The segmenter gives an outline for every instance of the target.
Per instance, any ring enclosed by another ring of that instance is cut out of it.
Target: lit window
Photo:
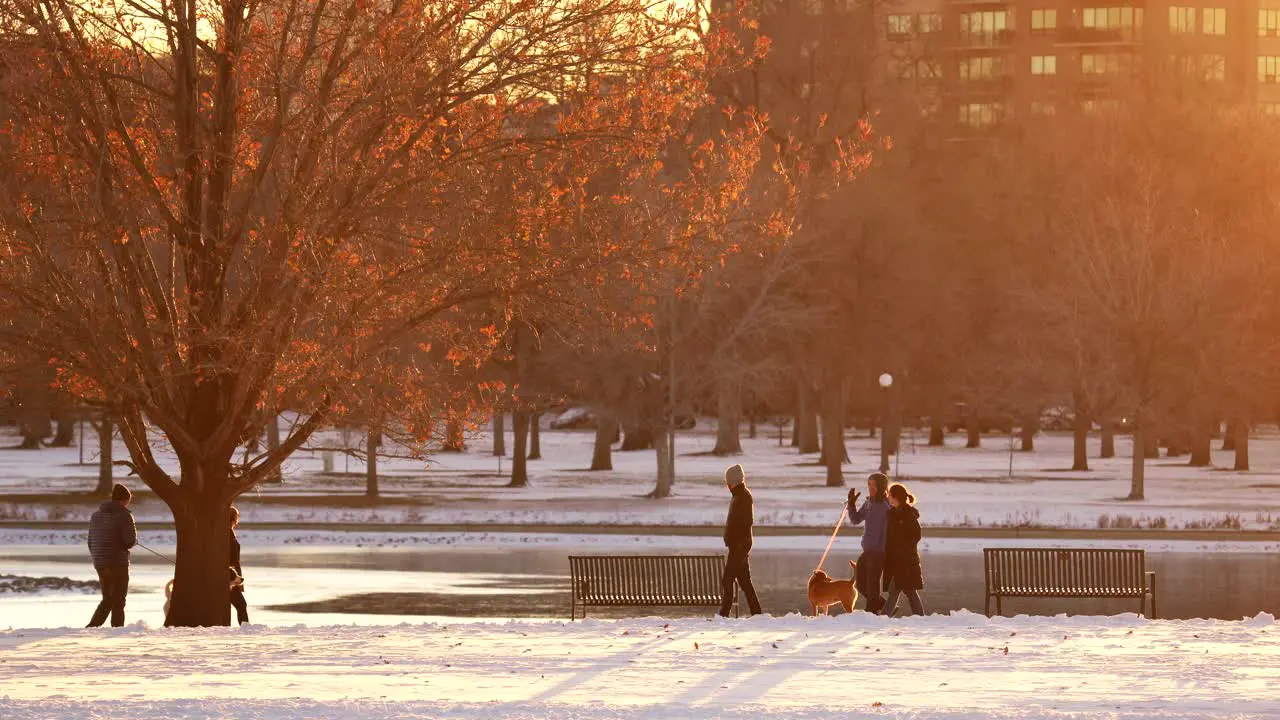
[[[908,14],[897,14],[893,15],[889,15],[887,21],[887,31],[890,36],[898,36],[911,34],[913,29],[913,16]]]
[[[1175,34],[1183,34],[1195,32],[1195,8],[1187,7],[1169,7],[1170,31]]]
[[[923,13],[918,16],[918,31],[923,34],[932,33],[937,33],[942,31],[942,13]]]
[[[1032,101],[1030,108],[1032,114],[1039,116],[1052,116],[1056,115],[1056,106],[1053,102],[1043,101]]]
[[[994,44],[1008,28],[1008,11],[979,11],[963,13],[960,17],[960,30],[962,38],[970,42],[987,45]]]
[[[1199,67],[1201,77],[1206,80],[1220,82],[1225,80],[1225,56],[1214,54],[1205,54],[1200,56]]]
[[[1260,9],[1258,20],[1258,35],[1261,37],[1280,37],[1280,9]]]
[[[911,59],[907,58],[891,58],[889,61],[889,74],[893,77],[900,80],[908,80],[913,78],[915,75],[916,62]]]
[[[1143,8],[1123,7],[1105,7],[1103,8],[1083,8],[1081,27],[1092,29],[1105,29],[1130,31],[1143,26]]]
[[[1120,104],[1118,100],[1112,99],[1089,99],[1082,102],[1081,109],[1085,114],[1094,115],[1105,113],[1112,113],[1119,110]]]
[[[985,128],[996,124],[1000,118],[1002,107],[1000,103],[971,103],[959,105],[959,122],[974,128]]]
[[[1225,8],[1204,8],[1202,11],[1202,32],[1206,35],[1216,35],[1221,36],[1226,34],[1226,16],[1227,12]]]
[[[1133,56],[1128,54],[1087,54],[1081,54],[1081,73],[1088,75],[1118,75],[1131,73],[1134,67]]]
[[[1047,33],[1056,29],[1057,23],[1056,9],[1037,9],[1031,11],[1031,29],[1033,33]]]
[[[1034,75],[1056,75],[1056,56],[1050,55],[1046,56],[1031,56],[1031,73]]]
[[[1258,105],[1259,110],[1262,114],[1273,117],[1280,117],[1280,103],[1276,102],[1260,102]]]
[[[995,56],[978,56],[962,60],[959,65],[959,77],[964,81],[983,80],[1004,75],[1004,58]]]
[[[1259,83],[1276,84],[1280,83],[1280,56],[1259,56],[1257,60],[1258,76]]]
[[[942,75],[941,63],[936,60],[922,59],[917,62],[917,76],[923,80],[936,80],[941,79]]]

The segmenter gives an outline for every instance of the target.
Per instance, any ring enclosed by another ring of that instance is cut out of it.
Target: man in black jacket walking
[[[137,544],[137,534],[134,519],[128,508],[132,495],[125,485],[115,484],[112,491],[111,501],[103,504],[91,517],[88,538],[88,545],[99,580],[103,597],[87,627],[100,627],[110,613],[112,627],[124,626],[124,611],[129,581],[130,549]]]
[[[720,615],[727,618],[734,600],[736,582],[746,595],[750,614],[761,614],[760,604],[750,578],[749,555],[752,546],[753,500],[745,482],[745,474],[741,465],[734,465],[726,470],[725,480],[732,496],[724,533],[724,542],[728,552],[722,582],[722,603]]]

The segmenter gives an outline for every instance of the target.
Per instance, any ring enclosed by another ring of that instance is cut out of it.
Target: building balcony
[[[974,96],[1007,95],[1014,90],[1015,79],[1012,74],[1005,73],[986,77],[975,77],[958,79],[947,87],[947,94],[954,96]]]
[[[1059,30],[1054,44],[1065,46],[1121,46],[1134,45],[1141,42],[1141,30],[1137,28],[1111,29],[1077,27],[1064,27]]]
[[[1015,30],[1001,30],[1001,31],[956,33],[948,37],[947,49],[954,51],[984,50],[991,49],[1004,49],[1012,46],[1016,36]]]

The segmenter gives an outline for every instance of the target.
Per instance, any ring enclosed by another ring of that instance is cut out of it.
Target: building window
[[[1225,56],[1216,54],[1205,54],[1200,56],[1199,61],[1199,71],[1202,78],[1209,81],[1220,82],[1225,81]]]
[[[977,129],[990,127],[999,122],[1003,106],[999,103],[970,103],[959,105],[959,122]]]
[[[1202,32],[1206,35],[1213,35],[1222,36],[1226,34],[1226,18],[1227,12],[1225,8],[1204,8],[1201,13],[1202,15]]]
[[[1117,30],[1130,37],[1134,35],[1133,31],[1142,27],[1144,14],[1143,8],[1123,7],[1106,7],[1102,8],[1084,8],[1081,12],[1081,27],[1088,29],[1101,30]]]
[[[937,60],[925,59],[917,60],[916,72],[918,77],[922,80],[937,80],[941,79],[942,75],[941,63]]]
[[[1170,30],[1172,34],[1186,34],[1195,32],[1195,8],[1187,7],[1169,7]]]
[[[1031,73],[1034,75],[1056,75],[1056,56],[1051,55],[1045,56],[1031,56]]]
[[[1280,56],[1259,56],[1257,61],[1258,75],[1259,83],[1276,84],[1280,83]]]
[[[1056,115],[1056,106],[1053,102],[1045,101],[1032,101],[1030,106],[1031,114],[1039,116],[1052,116]]]
[[[911,35],[913,28],[913,16],[908,14],[896,14],[888,16],[887,23],[887,32],[890,37]]]
[[[890,76],[899,80],[909,80],[915,77],[915,71],[916,65],[915,61],[909,58],[890,58],[888,64],[888,68]]]
[[[959,65],[959,76],[962,81],[969,81],[985,80],[1005,75],[1005,65],[1003,56],[977,56],[962,60]]]
[[[1118,100],[1109,98],[1101,99],[1090,99],[1082,101],[1081,108],[1084,113],[1090,115],[1097,115],[1105,113],[1113,113],[1119,110],[1120,104]]]
[[[1260,9],[1258,20],[1258,33],[1259,37],[1280,37],[1280,9]]]
[[[1031,29],[1033,33],[1040,34],[1045,34],[1053,32],[1057,26],[1057,18],[1056,9],[1036,9],[1031,11]]]
[[[921,34],[938,33],[942,31],[942,13],[923,13],[918,16],[918,30]]]
[[[999,40],[1003,39],[1003,35],[1008,29],[1008,11],[979,11],[963,13],[960,17],[960,32],[963,40],[972,44],[987,45],[994,45]]]
[[[1134,55],[1118,53],[1098,54],[1086,53],[1081,55],[1081,72],[1086,75],[1105,76],[1131,75],[1134,69]]]
[[[1280,117],[1280,102],[1259,102],[1258,107],[1259,111],[1264,115],[1272,117]]]

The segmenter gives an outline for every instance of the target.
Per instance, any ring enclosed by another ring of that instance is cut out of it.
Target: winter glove
[[[857,502],[860,497],[860,493],[856,488],[850,490],[848,494],[847,505],[850,510],[855,510],[857,506]]]

